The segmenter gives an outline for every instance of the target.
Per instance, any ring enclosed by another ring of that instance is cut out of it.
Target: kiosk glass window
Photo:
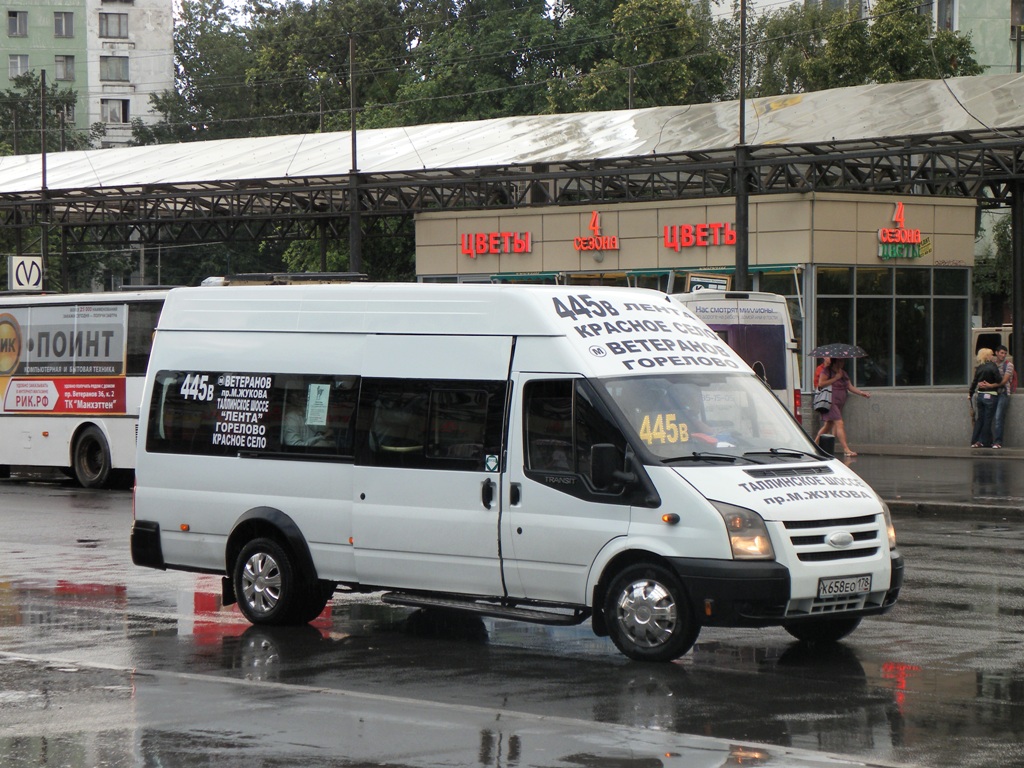
[[[965,298],[934,298],[934,334],[932,340],[934,366],[933,385],[961,385],[970,379],[972,369],[970,365],[968,304]]]
[[[825,267],[817,270],[816,331],[814,343],[844,342],[858,344],[870,354],[868,358],[858,359],[849,369],[856,386],[920,386],[965,384],[969,376],[968,345],[968,269],[907,267]]]
[[[931,302],[925,297],[904,298],[898,297],[895,303],[895,350],[893,358],[894,385],[899,386],[924,386],[928,384],[928,361],[931,333]]]
[[[853,294],[853,269],[845,267],[840,268],[830,267],[823,267],[817,269],[817,295],[844,294]]]
[[[893,382],[892,359],[893,301],[889,296],[884,298],[858,298],[856,302],[856,343],[869,353],[868,357],[856,359],[854,366],[856,374],[855,381],[858,386],[891,386]],[[870,284],[873,288],[877,284],[873,279]]]

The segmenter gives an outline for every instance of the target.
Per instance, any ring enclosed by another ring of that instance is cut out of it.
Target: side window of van
[[[359,385],[358,376],[333,375],[180,371],[159,371],[155,377],[147,433],[146,449],[150,452],[320,460],[351,458],[353,454],[355,414]]]
[[[580,379],[532,381],[524,389],[525,409],[526,470],[541,473],[573,473],[591,481],[591,450],[595,444],[610,443],[618,449],[620,461],[624,462],[626,443],[621,431],[604,413]]]
[[[459,469],[471,471],[496,471],[500,461],[507,386],[505,382],[401,379],[364,379],[361,395],[357,463],[366,465],[434,469]]]

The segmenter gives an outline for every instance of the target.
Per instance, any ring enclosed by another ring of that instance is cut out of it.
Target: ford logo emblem
[[[841,531],[830,534],[827,540],[830,546],[837,548],[844,548],[850,546],[854,541],[854,536],[850,533],[845,531]]]

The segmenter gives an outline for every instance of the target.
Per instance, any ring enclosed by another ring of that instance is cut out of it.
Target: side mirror
[[[616,483],[628,483],[636,481],[636,474],[622,470],[623,460],[622,454],[615,445],[607,444],[595,444],[591,449],[591,475],[593,483],[598,489],[603,490]]]

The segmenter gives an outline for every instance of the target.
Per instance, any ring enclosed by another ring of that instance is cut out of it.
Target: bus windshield
[[[632,434],[658,458],[665,461],[709,453],[761,461],[776,456],[780,459],[798,459],[807,454],[818,457],[818,449],[763,382],[750,373],[718,373],[649,375],[602,380],[603,388],[622,415]]]

